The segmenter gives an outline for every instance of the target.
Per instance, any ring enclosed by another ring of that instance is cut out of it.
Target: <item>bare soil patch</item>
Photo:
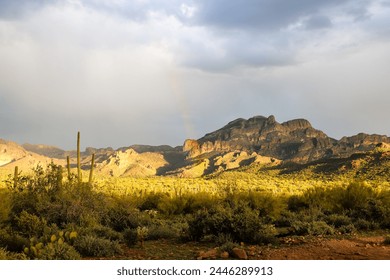
[[[384,244],[384,235],[377,235],[375,236],[325,237],[291,237],[282,239],[280,245],[276,246],[272,245],[264,246],[246,245],[241,243],[241,247],[247,252],[248,259],[279,260],[390,260],[390,246]],[[209,243],[195,242],[180,243],[170,240],[160,240],[156,241],[146,241],[143,247],[137,246],[133,248],[125,248],[123,255],[117,257],[117,259],[151,260],[178,259],[198,259],[200,251],[206,252],[215,248],[215,245]],[[220,252],[215,256],[211,256],[210,259],[221,259]]]

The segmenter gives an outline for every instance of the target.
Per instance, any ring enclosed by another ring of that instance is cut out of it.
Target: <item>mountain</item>
[[[44,166],[52,161],[57,164],[64,164],[64,161],[63,161],[38,154],[27,150],[17,143],[0,139],[0,168],[5,171],[9,172],[13,170],[16,165],[22,170],[30,170],[34,167],[39,164]]]
[[[13,142],[0,139],[0,166],[2,166],[8,164],[24,157],[27,156],[28,153],[24,148],[17,144]]]
[[[284,163],[306,164],[324,160],[348,158],[357,153],[363,154],[374,150],[378,145],[387,150],[390,145],[390,138],[383,135],[372,135],[361,133],[354,136],[344,137],[339,140],[329,137],[323,132],[312,127],[309,121],[302,119],[297,119],[278,123],[272,115],[268,117],[258,116],[248,119],[236,119],[223,127],[198,139],[186,139],[183,146],[173,147],[166,145],[157,146],[141,145],[134,145],[117,149],[109,148],[98,148],[88,147],[82,154],[82,169],[90,169],[91,154],[95,154],[96,174],[104,176],[140,176],[144,177],[160,175],[166,176],[195,177],[251,165],[257,163],[274,166]],[[43,145],[25,144],[21,146],[13,142],[0,139],[0,167],[4,170],[10,170],[16,165],[22,170],[29,170],[38,164],[44,165],[52,161],[58,164],[65,165],[67,156],[71,158],[71,166],[75,168],[76,151],[66,151],[53,146]]]
[[[41,155],[52,158],[66,158],[66,156],[63,156],[67,153],[65,151],[57,147],[41,144],[36,144],[38,145],[26,143],[21,146],[27,151],[28,151]]]
[[[225,126],[197,140],[186,140],[183,147],[183,151],[187,153],[187,158],[195,158],[201,155],[209,154],[222,153],[233,151],[245,151],[249,153],[256,153],[263,156],[273,157],[280,160],[304,163],[326,158],[347,157],[357,152],[364,152],[373,150],[378,143],[390,143],[390,138],[386,136],[378,135],[359,134],[351,137],[344,137],[338,140],[329,137],[323,132],[312,127],[309,121],[302,119],[297,119],[281,123],[276,122],[274,115],[268,117],[258,116],[248,119],[238,119],[231,122]]]

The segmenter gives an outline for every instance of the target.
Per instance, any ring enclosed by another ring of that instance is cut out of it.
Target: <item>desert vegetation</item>
[[[89,170],[82,170],[80,163],[80,136],[78,133],[77,150],[77,165],[71,169],[69,157],[65,168],[52,162],[45,167],[38,165],[28,175],[21,172],[16,165],[14,172],[3,179],[0,191],[0,259],[72,259],[128,258],[130,249],[146,250],[150,242],[178,244],[208,244],[226,257],[243,244],[262,245],[277,244],[286,237],[307,237],[342,236],[378,231],[384,236],[383,246],[389,243],[390,215],[390,192],[388,150],[377,149],[363,156],[357,155],[348,160],[336,160],[306,165],[292,165],[254,164],[233,170],[196,178],[163,177],[159,176],[145,178],[123,177],[94,177],[94,154]],[[197,252],[192,252],[187,258],[194,258]]]
[[[71,259],[94,258],[120,258],[126,248],[143,248],[148,241],[168,240],[179,243],[194,242],[209,242],[223,251],[229,252],[243,242],[247,244],[277,244],[280,238],[288,236],[319,236],[346,235],[377,230],[388,231],[390,227],[390,189],[388,180],[357,180],[344,175],[336,176],[314,176],[294,173],[276,175],[274,170],[259,166],[254,170],[225,172],[215,176],[193,179],[161,177],[145,178],[96,178],[87,182],[79,180],[79,175],[71,173],[52,163],[45,167],[37,166],[31,175],[24,175],[20,172],[11,175],[4,181],[5,187],[0,190],[1,201],[0,212],[0,259]]]

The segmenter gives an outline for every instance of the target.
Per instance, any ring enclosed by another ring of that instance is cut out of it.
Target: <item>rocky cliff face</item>
[[[348,156],[355,152],[372,150],[379,143],[390,143],[390,138],[386,136],[376,135],[359,134],[351,137],[345,137],[338,141],[329,137],[323,132],[312,127],[309,121],[302,119],[293,120],[282,123],[278,123],[273,116],[265,117],[261,116],[257,116],[247,120],[243,119],[238,119],[231,122],[222,128],[206,135],[198,140],[186,140],[183,147],[183,151],[187,154],[187,158],[192,158],[209,153],[221,153],[233,151],[245,151],[250,153],[255,152],[260,155],[264,156],[273,157],[277,159],[298,162],[308,162],[324,158],[343,156]]]

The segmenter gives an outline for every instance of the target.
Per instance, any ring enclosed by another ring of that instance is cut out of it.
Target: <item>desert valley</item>
[[[88,147],[84,152],[78,150],[68,151],[44,144],[18,144],[8,140],[0,140],[1,205],[0,210],[0,259],[124,259],[223,259],[227,258],[260,259],[390,259],[390,136],[362,133],[336,140],[315,128],[305,118],[279,123],[273,117],[256,116],[249,119],[237,119],[199,139],[186,139],[183,146],[173,147],[166,145],[157,146],[133,145],[117,149]]]

